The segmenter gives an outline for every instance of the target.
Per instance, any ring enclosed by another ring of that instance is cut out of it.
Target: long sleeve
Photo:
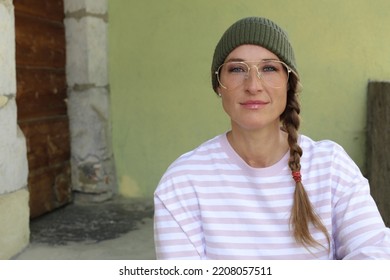
[[[196,224],[190,222],[191,220],[183,209],[181,209],[179,205],[175,210],[173,205],[168,205],[169,209],[166,206],[156,194],[154,200],[155,205],[154,226],[154,233],[156,253],[157,259],[202,259],[202,253],[203,245],[201,245],[201,240],[199,240],[200,231]]]
[[[334,184],[344,186],[339,188],[334,195],[335,199],[333,224],[336,249],[336,257],[339,259],[390,259],[390,229],[385,227],[383,220],[373,199],[370,194],[369,184],[349,157],[341,153],[341,157],[334,159],[334,167],[337,169]]]

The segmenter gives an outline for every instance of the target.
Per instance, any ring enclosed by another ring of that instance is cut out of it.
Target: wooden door
[[[67,95],[65,65],[65,37],[63,0],[14,0],[15,14],[16,47],[17,105],[17,111],[18,123],[26,138],[27,143],[29,171],[28,183],[30,194],[30,217],[34,218],[71,202],[70,157],[70,140],[66,102]]]

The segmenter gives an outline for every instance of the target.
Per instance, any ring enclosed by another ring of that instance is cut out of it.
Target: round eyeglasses
[[[269,86],[273,88],[280,88],[286,85],[290,74],[290,73],[294,71],[283,62],[278,60],[263,60],[258,62],[230,61],[225,63],[220,66],[215,73],[217,77],[218,82],[223,88],[231,90],[242,85],[249,78],[250,74],[250,69],[255,68],[257,72],[256,76],[263,81],[265,85]]]

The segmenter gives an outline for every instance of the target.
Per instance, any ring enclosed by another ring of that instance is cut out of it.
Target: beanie
[[[223,64],[230,52],[240,45],[247,44],[258,45],[267,49],[279,57],[279,59],[285,63],[297,73],[295,58],[293,50],[286,33],[277,25],[275,23],[268,19],[260,17],[247,17],[239,20],[229,27],[222,36],[215,49],[211,69],[212,85],[215,92],[219,84],[218,83],[215,73],[221,64]]]

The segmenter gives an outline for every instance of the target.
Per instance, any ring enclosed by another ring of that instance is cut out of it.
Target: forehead
[[[227,56],[225,61],[237,60],[248,61],[257,61],[265,59],[280,59],[275,54],[267,49],[257,45],[251,45],[245,44],[247,45],[241,45],[236,48]]]

